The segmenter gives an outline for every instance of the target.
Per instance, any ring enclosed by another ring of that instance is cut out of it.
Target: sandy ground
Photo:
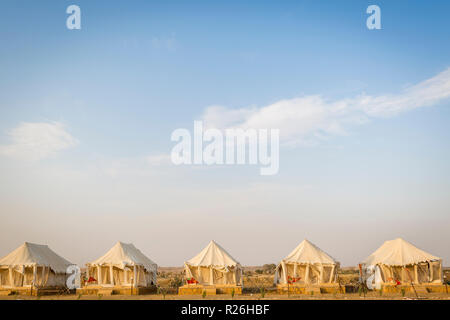
[[[175,280],[181,281],[183,277],[182,268],[178,267],[167,267],[165,268],[160,268],[158,276],[158,285],[165,289],[166,295],[156,294],[132,296],[126,295],[99,296],[93,295],[59,295],[35,297],[15,295],[9,296],[0,296],[0,300],[15,300],[19,299],[26,300],[204,300],[307,300],[406,300],[417,299],[414,293],[406,293],[404,297],[400,294],[381,294],[378,292],[368,292],[365,297],[357,293],[335,294],[320,294],[312,295],[308,294],[298,295],[300,294],[283,295],[277,294],[273,282],[273,275],[271,271],[266,274],[259,274],[255,272],[259,267],[245,267],[244,282],[244,287],[246,291],[241,295],[237,295],[233,296],[225,294],[207,296],[204,298],[200,295],[176,295],[177,289],[172,285]],[[359,275],[356,268],[343,268],[339,274],[339,280],[342,285],[357,283]],[[425,294],[419,294],[419,299],[428,300],[450,300],[450,293],[429,293]],[[444,280],[450,279],[450,269],[445,267],[444,276]],[[260,295],[261,288],[267,289],[264,297]]]
[[[45,296],[37,297],[15,295],[13,296],[0,296],[0,300],[416,300],[415,294],[406,294],[404,298],[402,295],[381,295],[376,292],[368,292],[365,297],[356,293],[338,294],[323,294],[311,296],[312,295],[283,295],[268,293],[262,299],[261,294],[249,294],[235,295],[232,299],[231,295],[225,295],[207,296],[204,298],[200,295],[180,295],[169,294],[164,297],[158,294],[134,296],[120,295],[104,296],[100,297],[92,295],[86,295],[82,296],[74,295]],[[418,296],[420,300],[450,300],[450,294],[435,293],[423,294]]]

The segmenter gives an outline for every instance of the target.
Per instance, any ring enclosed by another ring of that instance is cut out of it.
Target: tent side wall
[[[222,284],[237,285],[241,284],[241,267],[228,267],[228,269],[223,268],[200,266],[191,266],[185,264],[185,272],[187,278],[193,278],[201,284],[208,285],[218,285]]]
[[[382,284],[395,283],[398,281],[404,284],[408,284],[412,282],[415,284],[434,283],[443,283],[442,264],[442,260],[437,260],[433,261],[423,262],[417,264],[404,266],[393,266],[381,264],[377,264],[373,270],[380,270],[379,277],[373,280],[379,285]],[[366,275],[365,276],[367,280],[370,277],[371,273],[367,268],[371,268],[370,266],[366,266]]]
[[[307,264],[291,263],[287,263],[281,262],[278,266],[276,270],[276,278],[279,283],[284,284],[290,283],[305,284],[316,284],[337,283],[337,274],[338,264]]]
[[[4,266],[0,268],[0,287],[28,287],[33,285],[36,287],[46,288],[59,287],[65,287],[68,274],[57,274],[48,267],[40,266],[32,267],[34,266],[15,268],[10,268]]]
[[[148,272],[144,267],[140,266],[132,267],[128,267],[124,269],[111,265],[89,265],[87,269],[87,276],[95,278],[98,285],[115,286],[127,286],[146,287],[152,285],[156,285],[156,273],[152,272]]]
[[[440,261],[436,261],[434,262],[428,262],[405,266],[404,267],[398,266],[384,266],[383,270],[390,269],[383,278],[383,281],[388,283],[393,281],[398,280],[402,283],[408,283],[412,282],[416,284],[427,283],[442,283],[442,278],[441,273],[442,267]]]

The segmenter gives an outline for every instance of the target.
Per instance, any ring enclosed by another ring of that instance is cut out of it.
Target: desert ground
[[[363,292],[360,290],[355,292],[328,294],[278,294],[276,288],[273,284],[273,274],[275,265],[270,264],[262,266],[254,266],[244,267],[244,287],[242,295],[221,294],[208,296],[196,295],[177,295],[177,290],[179,286],[183,285],[183,267],[160,267],[158,271],[158,290],[156,294],[142,295],[118,295],[104,296],[68,294],[54,295],[36,297],[32,296],[13,295],[9,296],[0,296],[0,299],[7,300],[15,300],[19,299],[26,300],[111,300],[200,300],[204,299],[211,300],[361,300],[365,299],[374,300],[408,300],[417,299],[415,292],[408,292],[396,294],[373,291]],[[339,281],[342,286],[352,287],[357,284],[359,275],[357,268],[349,267],[340,269],[339,276]],[[444,282],[449,283],[447,293],[422,293],[418,294],[419,299],[430,300],[450,300],[450,267],[444,268]]]

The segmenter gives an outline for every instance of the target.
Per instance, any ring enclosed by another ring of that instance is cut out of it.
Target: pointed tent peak
[[[119,268],[124,269],[129,266],[140,265],[145,267],[148,271],[152,271],[156,272],[157,264],[150,259],[146,256],[138,249],[131,243],[126,243],[118,241],[107,253],[99,258],[92,262],[88,263],[88,265],[112,265]]]
[[[121,241],[117,241],[114,245],[113,247],[121,247],[128,244],[128,243],[123,242]]]
[[[210,241],[207,246],[208,247],[219,247],[220,249],[226,251],[214,240],[210,240]]]
[[[404,239],[399,237],[400,238],[394,238],[396,239],[386,241],[386,242],[398,244],[397,245],[408,247],[410,247],[421,250],[415,246],[410,242]]]
[[[306,238],[304,238],[304,239],[301,243],[309,244],[310,245],[315,246],[313,243]]]
[[[18,247],[20,248],[24,248],[24,249],[28,248],[32,245],[36,245],[37,244],[33,244],[28,242],[24,242],[21,246]]]
[[[283,259],[284,262],[291,263],[306,263],[313,264],[317,263],[322,264],[337,264],[337,261],[332,257],[307,239],[305,238],[290,254]]]
[[[111,248],[122,248],[122,249],[126,247],[130,247],[133,246],[133,247],[135,246],[131,243],[126,243],[121,241],[117,241],[115,245]]]
[[[0,259],[0,265],[17,267],[20,266],[35,266],[33,265],[50,267],[55,273],[66,273],[67,267],[74,264],[60,256],[48,247],[48,245],[37,244],[28,242],[24,242],[23,244],[4,257]]]
[[[120,241],[117,241],[114,246],[110,249],[110,251],[114,250],[118,250],[122,251],[125,256],[131,252],[136,251],[140,252],[140,250],[135,247],[133,243],[128,243]]]
[[[440,260],[442,259],[422,250],[415,246],[411,243],[401,238],[398,238],[386,241],[374,252],[361,263],[367,265],[373,265],[380,264],[396,266],[400,266],[413,265],[422,262]]]
[[[207,247],[210,246],[215,246],[221,248],[223,251],[224,249],[214,240],[210,240],[210,241],[207,246]]]
[[[124,250],[126,250],[125,247],[127,247],[127,244],[120,241],[117,241],[114,246],[109,250],[112,251],[121,251],[123,255],[124,254],[125,254]]]
[[[211,240],[208,245],[207,247],[216,247],[220,249],[222,251],[228,254],[224,248],[215,241],[213,240]]]
[[[226,250],[213,240],[211,240],[207,246],[197,255],[185,263],[192,266],[227,266],[225,267],[239,265],[239,262],[232,257]]]
[[[404,243],[409,243],[409,242],[400,237],[390,240],[385,241],[387,242],[391,242]]]
[[[307,247],[311,247],[315,249],[315,250],[319,250],[322,251],[321,249],[309,240],[307,238],[303,238],[305,239],[296,247],[304,246]]]
[[[124,245],[128,245],[133,243],[127,243],[122,241],[118,241],[117,240],[116,245],[120,245],[120,246]]]
[[[301,242],[300,242],[298,246],[295,248],[310,248],[312,250],[318,250],[322,251],[321,249],[317,247],[317,246],[307,239],[306,238]]]
[[[214,240],[210,240],[210,242],[208,244],[204,249],[211,248],[217,248],[221,251],[225,252],[226,254],[226,250],[222,247],[215,241]]]
[[[21,246],[22,247],[48,247],[47,245],[43,244],[38,244],[25,241]]]

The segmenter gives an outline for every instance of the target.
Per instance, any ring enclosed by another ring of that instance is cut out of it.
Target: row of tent
[[[386,242],[359,265],[361,273],[370,288],[380,288],[381,284],[395,282],[412,283],[443,283],[442,259],[420,249],[405,240],[400,238]],[[43,288],[65,286],[68,275],[68,267],[75,265],[54,252],[46,245],[26,243],[0,259],[0,287],[20,287],[33,286]],[[95,280],[95,285],[147,287],[156,284],[157,265],[132,244],[118,242],[104,255],[96,260],[86,264],[86,278]],[[278,284],[287,284],[293,281],[299,284],[316,285],[338,282],[339,262],[309,241],[304,240],[287,256],[276,267],[274,282]],[[230,284],[239,285],[243,284],[242,267],[225,249],[212,240],[199,254],[184,263],[185,274],[187,283],[210,285]]]

